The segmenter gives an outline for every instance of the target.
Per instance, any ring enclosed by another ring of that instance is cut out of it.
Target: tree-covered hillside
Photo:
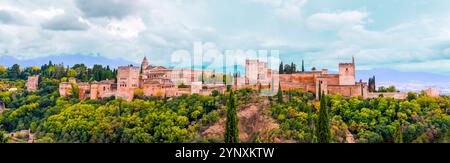
[[[158,97],[142,97],[138,96],[131,102],[113,98],[98,100],[80,100],[75,97],[61,97],[58,92],[58,84],[70,77],[75,77],[79,80],[87,81],[108,78],[114,75],[115,71],[100,67],[85,70],[84,66],[68,68],[51,64],[40,67],[22,69],[15,67],[8,68],[0,67],[0,101],[6,104],[6,109],[0,113],[0,142],[19,142],[20,138],[29,136],[21,136],[12,138],[10,134],[19,131],[27,130],[33,134],[34,142],[81,142],[104,143],[191,142],[225,142],[201,133],[227,117],[227,108],[235,108],[226,104],[233,96],[238,113],[244,108],[259,106],[277,124],[277,128],[271,130],[267,136],[259,137],[259,133],[254,133],[255,138],[249,142],[289,142],[312,143],[316,142],[351,143],[438,143],[450,142],[450,96],[429,97],[424,94],[410,93],[407,100],[397,100],[392,98],[380,97],[373,99],[363,99],[359,97],[345,98],[339,95],[329,95],[321,97],[321,102],[315,100],[314,93],[295,90],[285,91],[273,97],[265,97],[257,95],[259,90],[243,89],[236,91],[232,96],[227,92],[223,94],[216,92],[209,96],[193,95],[170,98]],[[35,92],[27,92],[25,86],[26,75],[40,74],[39,90]],[[253,130],[239,130],[239,132],[252,132]],[[323,137],[324,133],[329,133],[330,137]],[[9,90],[12,86],[18,90]]]

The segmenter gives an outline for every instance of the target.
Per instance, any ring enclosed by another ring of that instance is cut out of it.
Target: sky
[[[284,62],[293,62],[300,64],[303,58],[307,67],[313,67],[336,69],[339,62],[350,62],[353,55],[356,59],[358,69],[368,69],[387,68],[405,71],[431,72],[446,75],[450,74],[450,13],[448,0],[225,0],[57,0],[0,0],[0,56],[13,56],[19,59],[31,59],[44,56],[79,55],[92,55],[138,62],[146,55],[152,65],[168,65],[173,52],[179,50],[192,50],[194,42],[202,42],[205,47],[222,50],[249,49],[259,50],[263,49],[278,50],[281,58]]]

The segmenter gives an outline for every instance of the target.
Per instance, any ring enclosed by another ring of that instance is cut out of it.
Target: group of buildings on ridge
[[[224,74],[199,69],[187,68],[171,69],[161,66],[152,66],[149,62],[145,56],[140,67],[134,66],[119,66],[116,80],[112,79],[88,83],[84,82],[77,82],[76,78],[71,78],[66,82],[61,82],[59,86],[59,92],[61,96],[66,96],[71,94],[71,88],[74,83],[79,87],[79,94],[81,99],[100,99],[112,97],[121,98],[131,101],[135,94],[136,89],[141,89],[143,96],[160,96],[171,97],[186,94],[196,94],[209,95],[214,90],[223,93],[226,89],[228,83],[218,82],[206,82],[202,81],[204,77],[217,77]],[[391,97],[399,99],[406,99],[407,93],[401,92],[379,93],[369,91],[367,82],[359,81],[355,81],[355,61],[353,57],[351,63],[339,63],[339,72],[336,74],[330,74],[327,69],[316,71],[297,72],[290,74],[280,74],[275,70],[269,68],[268,63],[257,60],[246,60],[245,65],[245,76],[232,76],[231,84],[233,88],[238,89],[246,87],[255,88],[270,88],[277,91],[279,87],[283,90],[297,89],[314,92],[318,98],[319,93],[330,94],[340,94],[346,97],[359,96],[366,98],[373,98],[382,95],[386,97]],[[27,83],[27,89],[32,92],[38,90],[38,80],[39,76],[29,76]],[[439,96],[439,91],[431,88],[424,91],[430,96]]]
[[[182,69],[171,69],[161,66],[151,66],[145,56],[140,67],[130,65],[128,66],[119,66],[116,80],[110,80],[96,81],[89,83],[77,82],[76,79],[72,78],[67,82],[60,83],[59,88],[59,92],[61,96],[69,95],[72,84],[76,84],[79,89],[81,99],[89,98],[92,99],[106,98],[114,96],[117,98],[122,98],[130,101],[133,99],[136,89],[141,89],[144,96],[158,96],[171,97],[186,94],[192,94],[196,93],[205,95],[209,95],[214,90],[222,92],[227,88],[224,84],[216,84],[212,83],[206,84],[198,81],[203,76],[213,76],[214,73],[205,70],[181,68]]]

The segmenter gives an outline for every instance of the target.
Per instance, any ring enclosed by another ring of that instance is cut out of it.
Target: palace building
[[[111,97],[122,98],[128,101],[133,100],[136,89],[141,89],[144,96],[172,97],[187,94],[193,94],[210,95],[214,90],[222,93],[225,92],[227,83],[223,83],[223,74],[200,69],[188,68],[180,68],[172,69],[161,66],[152,66],[145,56],[140,67],[134,66],[119,66],[116,80],[95,81],[91,83],[87,83],[77,82],[75,78],[70,78],[68,82],[61,82],[59,88],[60,95],[64,96],[72,94],[70,90],[73,84],[78,86],[80,94],[80,99],[102,99]],[[267,62],[256,60],[246,60],[245,65],[245,75],[241,77],[239,72],[232,76],[226,75],[232,79],[231,84],[237,89],[246,87],[255,88],[272,88],[276,91],[280,85],[282,90],[296,89],[314,92],[318,98],[320,92],[324,94],[340,94],[347,97],[358,96],[369,97],[368,87],[367,83],[360,81],[355,81],[355,61],[353,58],[351,63],[339,63],[339,74],[329,74],[327,68],[320,71],[298,72],[290,74],[278,74],[276,70],[271,69]]]
[[[367,97],[368,93],[368,87],[367,83],[362,81],[356,82],[355,79],[355,60],[353,58],[351,63],[339,63],[339,74],[329,74],[327,69],[323,69],[320,71],[298,72],[290,74],[275,74],[273,70],[268,69],[266,63],[255,60],[246,60],[246,76],[247,84],[253,85],[256,83],[273,83],[274,90],[278,88],[278,84],[280,84],[282,90],[299,89],[299,90],[310,91],[316,94],[318,98],[320,93],[327,94],[340,94],[347,97],[356,96],[360,96]],[[274,75],[278,75],[278,82],[272,80]]]

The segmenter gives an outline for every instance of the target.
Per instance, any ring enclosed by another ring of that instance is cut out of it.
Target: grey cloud
[[[61,31],[78,30],[86,30],[90,27],[88,25],[84,23],[79,21],[77,17],[69,15],[64,15],[55,18],[49,21],[42,24],[42,27],[45,29]]]
[[[12,17],[8,12],[4,11],[0,11],[0,22],[4,23],[8,23],[11,22],[12,18]]]
[[[134,1],[122,0],[111,0],[113,1],[107,0],[76,0],[76,4],[79,9],[83,12],[85,16],[90,17],[100,17],[119,18],[119,19],[129,15],[130,14],[135,10],[137,5],[135,4],[138,3]]]
[[[24,24],[23,20],[24,18],[20,14],[13,11],[0,10],[0,23],[7,24],[17,24],[19,25]]]

